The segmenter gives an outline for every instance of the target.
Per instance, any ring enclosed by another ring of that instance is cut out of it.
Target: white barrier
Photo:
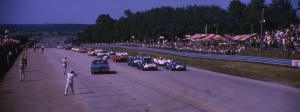
[[[296,67],[300,67],[300,60],[292,60],[292,66]]]

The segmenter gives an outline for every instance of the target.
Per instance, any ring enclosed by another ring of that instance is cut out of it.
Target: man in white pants
[[[61,60],[63,69],[63,75],[66,75],[67,63],[67,58],[65,56],[65,58]]]
[[[64,95],[67,95],[68,91],[69,86],[70,87],[73,95],[74,95],[74,89],[73,82],[73,78],[77,76],[77,75],[72,68],[71,70],[70,68],[70,71],[67,75],[67,81],[65,89]]]
[[[25,75],[23,62],[21,59],[19,66],[20,68],[19,72],[20,70],[20,82],[23,82],[25,79]]]

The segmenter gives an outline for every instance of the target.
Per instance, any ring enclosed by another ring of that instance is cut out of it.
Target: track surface
[[[91,75],[90,70],[91,61],[96,57],[91,57],[84,54],[58,49],[49,48],[41,55],[47,61],[49,68],[53,68],[54,71],[45,71],[60,79],[55,81],[62,86],[60,88],[62,96],[59,96],[61,100],[68,98],[69,102],[75,101],[84,108],[85,111],[110,112],[298,112],[300,109],[300,90],[295,88],[264,82],[232,76],[189,67],[188,66],[187,71],[171,71],[159,66],[159,71],[143,71],[136,68],[127,66],[127,63],[120,63],[112,62],[109,58],[111,72],[107,74],[103,74]],[[62,76],[62,70],[60,60],[66,56],[69,64],[68,68],[73,68],[79,75],[75,80],[75,95],[63,96],[63,89],[66,76]],[[57,111],[49,109],[48,111]]]

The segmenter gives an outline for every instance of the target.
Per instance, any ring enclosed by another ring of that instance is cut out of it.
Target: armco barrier
[[[292,60],[286,59],[270,58],[260,57],[248,56],[234,55],[230,55],[212,54],[208,54],[194,53],[182,52],[167,50],[160,49],[154,48],[139,47],[125,46],[119,46],[113,45],[115,46],[97,46],[100,47],[110,47],[131,49],[135,50],[139,50],[155,52],[167,54],[170,54],[180,56],[198,58],[210,59],[221,60],[228,60],[235,61],[248,62],[259,63],[275,65],[283,66],[287,66],[292,67]]]

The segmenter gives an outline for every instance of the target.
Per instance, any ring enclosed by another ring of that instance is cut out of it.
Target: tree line
[[[288,27],[292,24],[296,24],[300,22],[296,14],[297,9],[293,9],[290,0],[272,0],[271,4],[266,4],[264,0],[252,0],[247,4],[243,3],[239,0],[232,0],[227,9],[223,9],[218,6],[213,5],[211,6],[202,6],[192,5],[179,8],[167,7],[154,8],[146,11],[133,12],[129,9],[124,11],[124,15],[117,20],[113,19],[107,14],[100,14],[96,20],[96,23],[88,26],[83,32],[79,34],[78,39],[81,42],[120,42],[136,40],[148,42],[153,42],[157,40],[159,36],[163,36],[170,41],[182,38],[188,34],[204,33],[225,34],[230,34],[235,35],[239,34],[260,33],[260,23],[263,11],[264,9],[264,31],[273,31],[276,29],[283,29]],[[300,10],[300,1],[298,4],[298,10]]]

